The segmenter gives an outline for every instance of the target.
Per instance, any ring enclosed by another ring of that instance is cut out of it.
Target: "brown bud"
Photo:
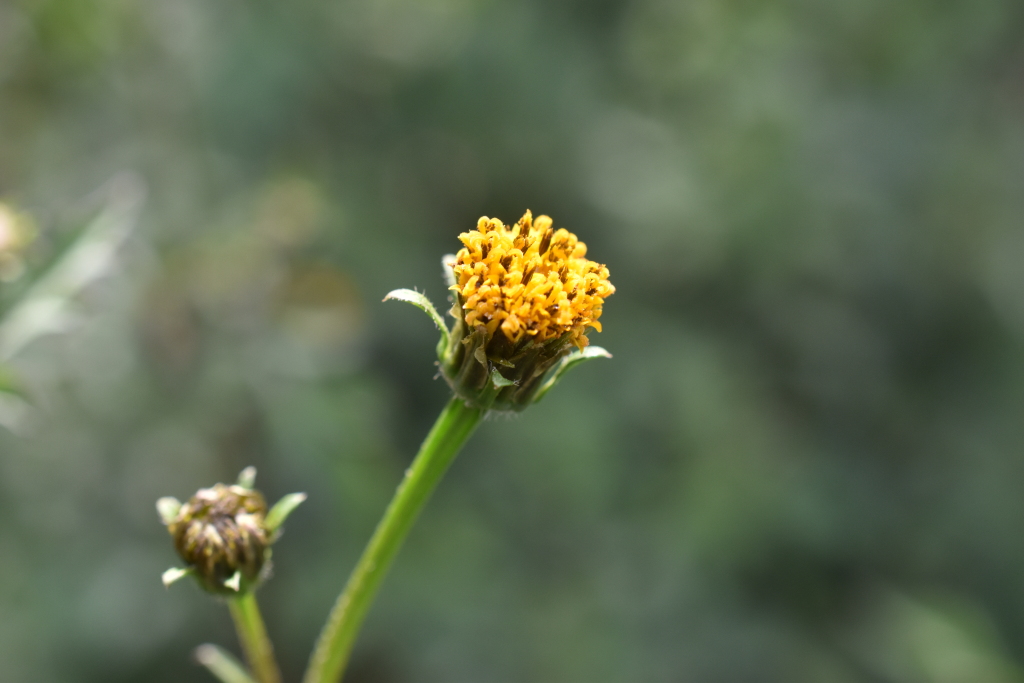
[[[270,545],[274,536],[265,523],[267,507],[261,492],[239,485],[225,485],[219,483],[210,488],[201,489],[188,501],[181,506],[177,514],[167,525],[178,553],[207,591],[222,594],[232,594],[250,589],[255,586],[269,569]]]

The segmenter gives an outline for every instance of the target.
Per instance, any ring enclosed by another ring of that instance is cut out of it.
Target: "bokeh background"
[[[1024,7],[1018,0],[340,0],[158,0],[0,0],[0,362],[0,681],[12,683],[212,681],[190,655],[205,640],[238,649],[225,608],[186,583],[164,590],[158,575],[177,561],[153,505],[160,495],[188,495],[253,463],[267,497],[308,491],[275,551],[276,576],[259,594],[288,680],[297,680],[328,608],[447,393],[432,364],[436,331],[418,310],[380,299],[392,288],[415,287],[444,302],[439,259],[482,214],[514,222],[527,207],[578,233],[618,286],[594,340],[616,356],[575,370],[539,408],[484,424],[452,469],[400,555],[357,645],[349,682],[990,682],[1024,681]]]

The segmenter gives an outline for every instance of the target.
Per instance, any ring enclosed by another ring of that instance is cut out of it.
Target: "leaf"
[[[197,662],[208,670],[215,677],[223,683],[256,683],[238,660],[226,651],[216,645],[204,644],[196,648],[194,655]]]
[[[0,424],[16,435],[25,435],[30,432],[33,425],[33,419],[37,414],[37,408],[33,403],[26,388],[17,375],[6,365],[0,363]]]
[[[588,346],[581,351],[577,350],[564,357],[552,371],[550,376],[536,393],[533,403],[539,402],[561,379],[564,374],[577,365],[594,358],[611,358],[612,354],[600,346]]]
[[[8,360],[34,340],[44,335],[66,331],[78,320],[72,300],[75,294],[111,270],[115,264],[118,251],[136,225],[145,196],[145,186],[139,178],[131,174],[122,174],[111,180],[101,192],[105,199],[103,208],[91,222],[75,233],[71,241],[46,264],[29,275],[12,300],[5,301],[0,314],[0,359]]]
[[[285,496],[276,503],[269,511],[265,519],[265,525],[271,533],[276,532],[290,514],[303,502],[307,499],[306,493],[293,493]]]
[[[37,425],[38,409],[17,393],[0,390],[0,424],[15,435],[26,436],[30,434]]]
[[[390,292],[383,301],[393,299],[410,303],[427,313],[441,332],[441,337],[438,343],[437,350],[438,356],[441,357],[450,343],[449,332],[442,317],[426,296],[413,290],[405,289],[400,289]]]
[[[0,392],[13,395],[28,402],[29,398],[28,394],[23,384],[14,372],[6,365],[0,364]]]

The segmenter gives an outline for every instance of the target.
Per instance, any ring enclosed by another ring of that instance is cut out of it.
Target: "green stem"
[[[281,676],[273,654],[273,648],[266,631],[254,593],[250,591],[228,599],[228,605],[249,666],[259,683],[281,683]]]
[[[453,397],[442,412],[424,441],[351,575],[345,588],[337,600],[322,631],[303,683],[336,683],[342,675],[361,625],[381,582],[420,511],[458,452],[478,424],[484,413],[482,409],[468,406],[461,398]]]

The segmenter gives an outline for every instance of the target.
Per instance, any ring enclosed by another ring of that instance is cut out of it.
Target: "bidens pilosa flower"
[[[167,585],[191,573],[207,591],[219,594],[233,594],[253,589],[268,575],[270,567],[271,545],[279,535],[279,527],[290,512],[305,499],[305,494],[291,494],[285,497],[268,512],[263,495],[254,488],[255,468],[244,469],[237,483],[229,486],[221,483],[200,490],[184,504],[173,498],[161,498],[157,503],[157,509],[173,540],[175,548],[186,565],[185,569],[171,569],[164,573],[163,581]]]
[[[581,360],[610,355],[601,348],[589,346],[588,330],[600,330],[603,301],[614,292],[607,267],[586,258],[587,246],[566,229],[554,229],[550,217],[538,216],[535,221],[529,211],[514,226],[505,226],[500,220],[482,217],[475,229],[461,234],[462,250],[444,259],[452,293],[454,324],[450,331],[425,297],[409,290],[394,291],[387,297],[410,301],[430,313],[443,333],[437,350],[442,374],[455,393],[472,405],[485,409],[520,410],[541,398],[568,369]]]

